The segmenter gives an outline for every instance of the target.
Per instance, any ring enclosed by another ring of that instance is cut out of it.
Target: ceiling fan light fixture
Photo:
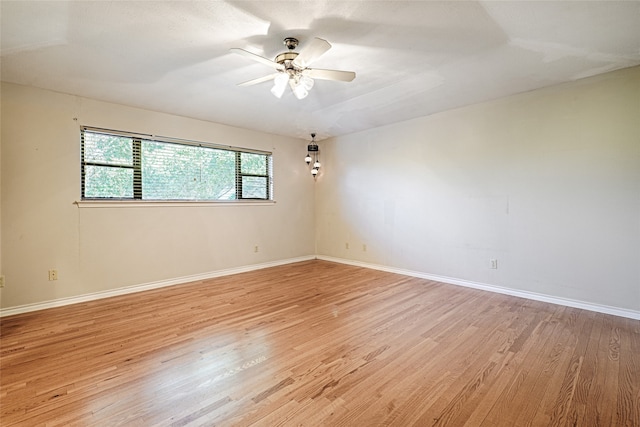
[[[289,77],[287,73],[282,73],[274,78],[274,85],[271,90],[271,93],[278,98],[280,98],[283,96]]]
[[[300,100],[306,98],[310,89],[314,86],[314,80],[306,76],[301,75],[295,72],[289,80],[292,91],[296,97],[296,98]]]
[[[301,84],[299,83],[291,86],[294,94],[296,98],[300,100],[306,98],[308,95],[308,90]]]
[[[299,84],[303,86],[307,91],[311,89],[314,85],[314,81],[312,78],[305,76],[301,76],[299,80]]]
[[[281,88],[275,85],[274,86],[271,90],[271,92],[275,97],[280,98],[283,96],[285,89],[284,87]]]

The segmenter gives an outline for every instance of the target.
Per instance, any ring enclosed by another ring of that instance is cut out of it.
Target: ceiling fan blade
[[[356,73],[351,71],[332,70],[320,69],[307,69],[302,72],[305,75],[315,79],[329,80],[349,82],[353,80],[356,76]]]
[[[284,70],[284,66],[264,57],[239,48],[231,48],[230,51],[244,56],[249,58],[255,61],[279,70]]]
[[[293,61],[293,64],[297,67],[301,68],[305,68],[308,66],[331,48],[331,44],[325,40],[318,38],[314,38],[298,55]]]
[[[238,86],[245,87],[245,86],[249,86],[272,80],[276,77],[282,73],[275,73],[269,75],[258,78],[241,83],[238,84]]]

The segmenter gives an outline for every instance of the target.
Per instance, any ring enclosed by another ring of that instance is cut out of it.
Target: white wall
[[[314,255],[314,184],[302,159],[305,153],[306,141],[283,137],[71,96],[33,88],[2,83],[2,139],[1,204],[2,272],[6,277],[6,286],[1,292],[1,306],[5,308],[37,303],[152,282]],[[79,125],[123,130],[273,151],[276,204],[246,206],[79,208],[73,203],[80,198]],[[59,269],[59,281],[47,281],[50,268]],[[259,245],[259,253],[254,252],[254,245]]]
[[[413,271],[640,312],[640,68],[636,67],[584,80],[328,140],[320,144],[325,167],[316,191],[317,255]],[[498,259],[498,269],[490,269],[489,259]]]

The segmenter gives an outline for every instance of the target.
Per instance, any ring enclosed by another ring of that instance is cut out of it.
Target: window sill
[[[210,207],[233,206],[257,206],[274,205],[276,202],[272,200],[244,200],[222,201],[161,201],[121,200],[85,200],[81,201],[75,201],[74,204],[79,208],[113,208],[150,207]]]

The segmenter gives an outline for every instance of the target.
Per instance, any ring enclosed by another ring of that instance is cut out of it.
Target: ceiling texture
[[[1,1],[1,76],[4,81],[260,131],[306,139],[312,131],[318,134],[317,140],[350,133],[640,64],[640,1],[326,1]],[[270,59],[287,50],[282,41],[286,37],[299,38],[298,52],[315,36],[328,40],[333,47],[310,67],[355,71],[357,76],[351,83],[317,80],[308,97],[300,101],[288,90],[280,100],[270,93],[272,81],[242,88],[236,84],[275,72],[271,68],[231,52],[229,48],[241,48]]]

